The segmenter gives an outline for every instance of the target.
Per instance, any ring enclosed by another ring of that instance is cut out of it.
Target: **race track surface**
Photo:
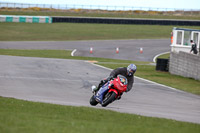
[[[43,102],[60,104],[64,105],[83,106],[89,106],[89,100],[92,95],[90,88],[93,83],[97,85],[100,80],[108,76],[111,70],[99,67],[87,62],[83,61],[76,60],[56,59],[38,58],[22,57],[8,56],[0,55],[0,95],[6,97],[12,97],[20,99]],[[138,114],[146,116],[158,117],[178,120],[183,121],[196,123],[200,123],[200,98],[199,96],[180,91],[167,87],[163,86],[137,78],[135,78],[135,83],[132,90],[128,93],[125,93],[122,97],[122,99],[111,104],[105,109],[109,109],[121,112],[131,113]],[[102,108],[99,104],[96,108]]]
[[[134,40],[106,40],[84,41],[19,41],[15,42],[11,41],[0,41],[0,49],[57,49],[72,50],[77,49],[77,50],[74,54],[75,56],[100,57],[106,58],[121,59],[139,61],[146,61],[153,62],[153,57],[161,53],[170,51],[170,39],[145,39],[143,40],[138,39]],[[93,54],[90,54],[90,50],[91,46],[93,49]],[[119,48],[119,54],[116,54],[116,48]],[[141,55],[140,51],[141,47],[143,49],[143,53]]]

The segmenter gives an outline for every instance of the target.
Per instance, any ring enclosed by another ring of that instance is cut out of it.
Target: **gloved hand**
[[[101,85],[105,84],[108,80],[106,78],[105,80],[101,80]]]
[[[114,84],[111,84],[111,88],[114,88]]]

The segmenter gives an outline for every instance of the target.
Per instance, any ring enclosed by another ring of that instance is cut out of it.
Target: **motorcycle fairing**
[[[102,104],[104,95],[109,89],[109,85],[110,81],[107,82],[107,83],[102,86],[94,97],[100,104],[101,102]]]
[[[116,97],[118,94],[117,90],[113,89],[109,89],[109,92],[113,92],[116,93]]]

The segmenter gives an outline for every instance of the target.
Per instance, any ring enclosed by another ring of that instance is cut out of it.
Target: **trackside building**
[[[199,55],[200,47],[200,30],[187,29],[179,28],[173,28],[171,39],[171,51],[169,65],[169,72],[172,74],[178,75],[186,77],[193,78],[197,80],[200,80],[200,53]],[[196,54],[190,53],[191,49],[191,45],[190,40],[192,40],[197,44],[198,54]]]
[[[197,45],[198,50],[200,47],[200,30],[187,29],[179,28],[174,28],[172,32],[171,41],[171,50],[172,52],[176,52],[178,53],[179,51],[183,51],[189,53],[191,49],[191,45],[190,40],[193,40]]]

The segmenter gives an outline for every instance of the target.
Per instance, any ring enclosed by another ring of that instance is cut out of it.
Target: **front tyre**
[[[90,104],[93,106],[95,106],[99,103],[95,100],[94,96],[94,94],[90,99]]]
[[[109,104],[113,102],[115,100],[116,94],[115,92],[110,92],[107,94],[106,95],[101,105],[104,107],[105,107]]]

